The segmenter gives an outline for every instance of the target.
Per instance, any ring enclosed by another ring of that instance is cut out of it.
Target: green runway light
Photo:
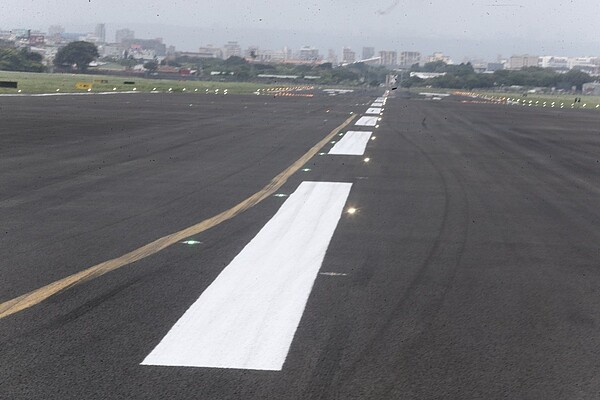
[[[202,243],[202,242],[194,240],[189,240],[185,241],[181,242],[181,243],[189,245],[197,245]]]

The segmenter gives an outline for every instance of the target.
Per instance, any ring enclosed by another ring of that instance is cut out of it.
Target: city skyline
[[[514,1],[509,4],[491,0],[442,2],[391,1],[375,6],[356,1],[298,4],[285,0],[276,3],[261,1],[240,5],[230,0],[199,6],[194,2],[182,0],[175,6],[148,0],[143,9],[132,8],[114,0],[84,2],[68,0],[55,4],[35,0],[25,3],[13,0],[4,0],[0,6],[0,29],[11,29],[27,26],[34,29],[46,30],[50,25],[60,24],[70,31],[91,31],[98,21],[106,23],[107,37],[112,37],[117,28],[129,28],[138,32],[141,37],[160,37],[184,51],[190,51],[210,43],[218,45],[234,39],[244,46],[258,45],[267,48],[313,46],[321,49],[349,47],[359,52],[362,47],[377,47],[381,49],[412,50],[428,53],[443,51],[458,60],[468,57],[493,59],[498,54],[562,54],[569,56],[584,54],[594,55],[598,48],[595,18],[600,12],[600,4],[589,0],[578,1],[576,5],[563,3],[557,0]]]
[[[375,47],[376,53],[382,50],[391,51],[417,51],[423,54],[431,54],[440,51],[448,55],[457,62],[474,59],[497,60],[500,55],[507,58],[515,54],[528,54],[551,55],[570,57],[600,55],[599,47],[588,46],[584,42],[576,43],[548,43],[543,41],[524,43],[518,46],[507,45],[504,40],[490,41],[485,51],[477,51],[481,43],[449,38],[380,38],[381,42],[374,42],[358,37],[350,38],[334,36],[325,39],[317,33],[307,32],[304,36],[292,35],[285,36],[286,31],[266,31],[256,30],[253,35],[251,31],[234,31],[205,30],[188,27],[171,27],[159,25],[133,24],[115,24],[102,22],[106,30],[106,39],[109,43],[114,41],[117,30],[128,29],[136,32],[136,38],[162,38],[166,44],[175,46],[178,51],[195,51],[208,45],[222,47],[229,41],[236,41],[244,48],[256,46],[262,49],[276,50],[285,47],[291,48],[296,51],[305,46],[317,47],[323,55],[330,49],[334,49],[341,59],[342,48],[351,48],[359,57],[363,47]],[[63,27],[66,32],[85,34],[95,32],[99,22],[87,25],[71,25],[54,23],[46,27],[24,26],[10,27],[0,26],[0,30],[19,29],[28,28],[45,32],[57,26]],[[585,51],[589,47],[597,50]],[[461,51],[469,48],[473,51]]]
[[[566,56],[562,54],[513,54],[509,57],[497,56],[496,60],[480,58],[465,59],[458,61],[441,51],[428,54],[415,50],[401,50],[377,48],[373,46],[362,47],[362,51],[346,46],[342,47],[340,54],[333,48],[327,49],[327,57],[324,50],[311,46],[302,46],[295,50],[287,46],[277,49],[269,49],[262,46],[252,45],[243,47],[236,41],[229,41],[222,46],[210,44],[188,51],[175,50],[175,46],[164,42],[162,38],[141,38],[128,28],[116,29],[113,41],[107,34],[106,23],[96,23],[93,32],[79,33],[67,32],[62,25],[51,25],[46,32],[24,29],[16,29],[12,32],[0,30],[0,40],[13,41],[18,46],[25,46],[43,55],[46,59],[46,63],[51,63],[58,48],[71,41],[82,40],[98,44],[100,58],[117,59],[130,56],[140,61],[140,65],[146,60],[155,60],[162,61],[165,57],[181,55],[198,58],[217,58],[226,59],[232,56],[242,57],[252,62],[267,63],[308,63],[313,64],[327,62],[337,65],[345,65],[363,61],[368,64],[407,68],[415,64],[423,65],[429,62],[442,61],[447,64],[472,63],[474,71],[491,73],[500,69],[520,70],[524,67],[535,66],[565,71],[578,68],[594,76],[599,76],[600,56],[588,55]]]

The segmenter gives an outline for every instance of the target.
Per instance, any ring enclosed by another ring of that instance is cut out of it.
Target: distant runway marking
[[[279,371],[283,366],[316,278],[352,187],[352,183],[314,182],[303,182],[282,206],[275,215],[221,273],[192,305],[141,364],[146,365],[245,369]]]
[[[126,94],[131,94],[142,93],[137,91],[124,91],[120,92],[88,92],[76,93],[78,92],[70,93],[51,93],[29,94],[0,94],[0,97],[42,97],[65,96],[80,96],[99,95],[103,95]]]
[[[382,102],[375,102],[371,104],[371,107],[383,107],[384,105],[384,103]]]
[[[370,109],[369,107],[365,113],[366,114],[375,114],[379,115],[380,114],[382,109],[379,107],[371,107]]]
[[[349,274],[343,273],[327,272],[323,272],[318,275],[331,276],[335,276],[333,277],[340,276],[346,276]]]
[[[385,97],[379,97],[374,101],[377,102],[383,102],[385,101]]]
[[[355,125],[360,126],[374,126],[377,124],[378,118],[379,117],[373,116],[362,116],[355,124]]]
[[[117,258],[106,261],[64,278],[13,299],[0,304],[0,319],[34,306],[56,294],[72,287],[99,277],[107,273],[145,258],[158,252],[170,246],[214,227],[234,217],[256,205],[276,192],[295,173],[299,170],[313,157],[318,153],[320,149],[336,136],[339,130],[343,129],[354,120],[356,115],[352,115],[339,126],[334,129],[300,158],[274,178],[263,188],[259,191],[235,206],[217,215],[177,232],[167,235]]]
[[[372,132],[362,131],[348,131],[339,142],[336,143],[329,152],[328,154],[333,155],[363,155],[365,151],[368,142],[371,136]]]

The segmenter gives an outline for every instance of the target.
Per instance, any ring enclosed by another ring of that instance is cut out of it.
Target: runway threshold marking
[[[363,155],[372,133],[367,131],[348,131],[342,138],[341,140],[334,145],[331,149],[328,154],[333,155]]]
[[[256,205],[276,192],[293,174],[299,170],[313,157],[318,153],[320,149],[336,136],[339,130],[343,129],[353,121],[356,115],[352,115],[320,141],[291,165],[274,178],[264,187],[259,191],[233,207],[217,215],[179,231],[162,237],[117,258],[106,261],[32,291],[0,304],[0,319],[34,306],[54,295],[75,286],[91,280],[122,267],[143,259],[185,239],[203,232],[216,226],[234,217]]]
[[[355,125],[360,126],[374,126],[377,124],[378,118],[377,116],[362,116],[355,124]]]
[[[189,308],[141,364],[157,366],[219,368],[278,371],[282,369],[331,239],[338,224],[353,183],[323,182],[312,182],[304,181],[273,217]]]
[[[365,113],[365,114],[369,114],[371,115],[375,114],[379,115],[381,113],[382,109],[383,108],[377,107],[371,107],[370,109],[369,107]]]

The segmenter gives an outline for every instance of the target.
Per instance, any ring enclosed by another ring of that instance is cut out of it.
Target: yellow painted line
[[[27,293],[18,297],[0,304],[0,319],[34,306],[54,295],[65,290],[98,277],[132,263],[141,260],[189,237],[198,234],[214,227],[236,216],[254,206],[275,193],[289,178],[317,154],[319,150],[338,134],[338,132],[352,122],[356,115],[353,115],[342,124],[333,130],[299,159],[274,178],[262,189],[235,206],[217,215],[177,232],[167,235],[119,257],[111,260],[106,261]]]

